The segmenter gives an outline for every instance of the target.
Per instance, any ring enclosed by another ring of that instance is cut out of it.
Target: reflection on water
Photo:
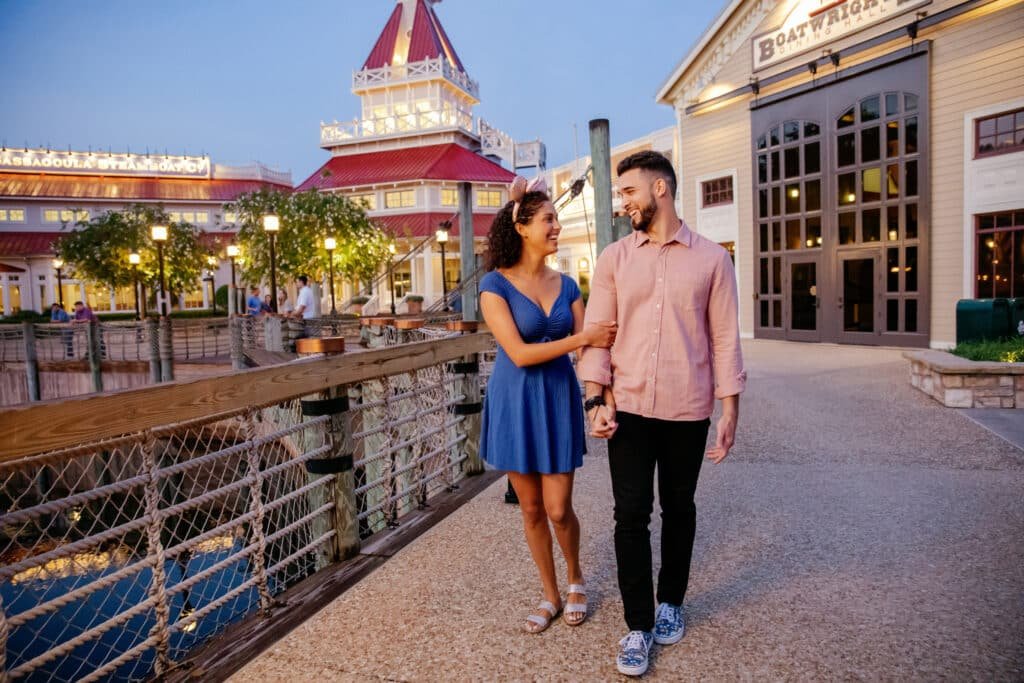
[[[7,643],[7,669],[11,670],[144,602],[149,596],[153,574],[152,567],[124,546],[99,552],[78,554],[69,558],[53,560],[40,567],[21,572],[0,585],[0,593],[8,616],[16,615],[115,573],[133,562],[144,562],[146,566],[85,598],[73,601],[52,612],[37,617],[11,630]],[[124,623],[80,645],[69,653],[41,666],[23,680],[32,681],[77,680],[146,640],[156,624],[156,611],[151,607],[140,611]],[[172,624],[230,592],[249,578],[250,566],[247,558],[241,558],[198,582],[189,590],[169,595]],[[250,587],[218,608],[170,635],[170,658],[176,659],[256,606],[259,600],[256,588]],[[244,546],[243,538],[225,535],[205,541],[190,553],[164,563],[165,585],[169,589],[240,552]],[[109,680],[139,680],[151,676],[156,651],[150,646],[137,658],[121,665]]]

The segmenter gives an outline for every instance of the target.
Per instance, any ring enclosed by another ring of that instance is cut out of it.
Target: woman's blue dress
[[[568,473],[581,466],[586,448],[582,399],[577,378],[569,357],[565,355],[539,365],[518,368],[499,344],[493,372],[486,389],[483,413],[480,450],[481,457],[495,469],[525,473]],[[529,343],[556,341],[573,333],[572,303],[582,295],[575,281],[561,274],[561,290],[548,316],[533,300],[520,292],[499,271],[491,271],[480,280],[480,291],[497,294],[506,301],[523,341]]]

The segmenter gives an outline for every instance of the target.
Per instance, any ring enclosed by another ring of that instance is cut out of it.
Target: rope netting
[[[463,475],[466,434],[453,406],[460,402],[459,379],[445,363],[338,388],[349,396],[349,438],[342,437],[332,416],[304,417],[300,398],[0,463],[0,680],[138,680],[165,673],[193,649],[248,614],[271,611],[280,592],[338,559],[334,506],[346,507],[337,488],[340,475],[310,473],[309,461],[336,458],[341,444],[352,449],[356,509],[350,521],[362,538],[400,524],[403,515],[427,505],[433,493],[454,487]]]

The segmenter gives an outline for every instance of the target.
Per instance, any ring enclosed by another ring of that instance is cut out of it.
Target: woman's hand
[[[610,348],[613,344],[615,340],[617,332],[617,323],[613,321],[602,321],[585,326],[582,335],[583,346],[589,346],[603,348]]]

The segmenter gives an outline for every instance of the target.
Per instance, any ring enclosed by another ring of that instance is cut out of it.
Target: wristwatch
[[[589,398],[584,402],[584,406],[585,412],[588,412],[595,407],[600,406],[605,406],[606,404],[605,400],[603,395],[596,395]]]

